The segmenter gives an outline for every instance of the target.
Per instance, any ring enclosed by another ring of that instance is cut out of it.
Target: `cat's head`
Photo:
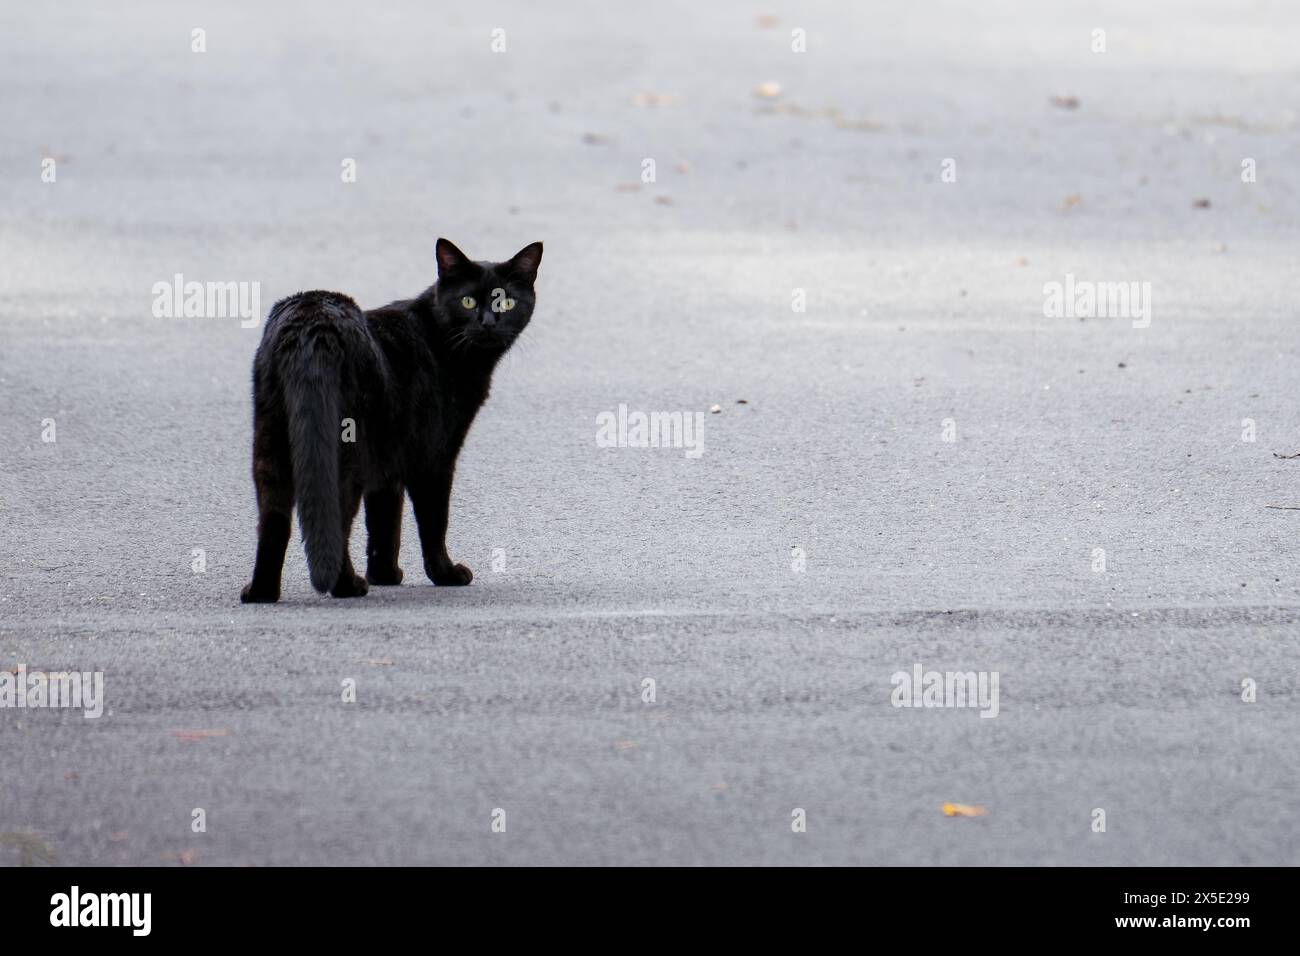
[[[543,252],[542,242],[533,242],[505,262],[472,261],[447,239],[438,238],[435,251],[439,277],[434,291],[437,313],[452,345],[502,351],[508,348],[528,323],[535,304],[534,283]]]

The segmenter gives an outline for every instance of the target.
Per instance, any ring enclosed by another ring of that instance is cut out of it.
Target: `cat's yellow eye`
[[[502,304],[503,309],[506,311],[510,311],[515,307],[516,303],[514,299],[505,299]]]
[[[473,309],[476,305],[476,300],[471,296],[464,296],[461,300],[462,306],[466,309]]]

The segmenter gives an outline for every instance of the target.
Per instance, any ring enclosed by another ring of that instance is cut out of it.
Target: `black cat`
[[[417,519],[426,575],[437,585],[468,585],[473,573],[447,556],[445,538],[455,462],[474,417],[488,396],[492,370],[530,320],[535,302],[534,283],[544,247],[537,241],[503,263],[474,262],[441,237],[436,244],[438,282],[417,297],[364,312],[346,295],[320,291],[300,293],[278,302],[271,311],[254,362],[253,472],[259,509],[258,544],[252,581],[241,591],[242,602],[277,602],[293,506],[297,506],[313,588],[340,597],[364,596],[368,584],[397,585],[404,575],[397,564],[404,495],[409,492]],[[366,579],[355,574],[348,551],[351,524],[364,496],[368,537]]]

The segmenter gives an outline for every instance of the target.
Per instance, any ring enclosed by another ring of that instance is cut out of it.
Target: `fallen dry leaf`
[[[758,29],[774,29],[779,25],[780,21],[779,17],[772,15],[759,15],[755,17],[755,24]]]
[[[1080,105],[1080,101],[1077,97],[1070,95],[1057,95],[1050,98],[1051,104],[1059,108],[1071,110],[1077,109]]]
[[[941,809],[945,816],[952,817],[976,817],[986,815],[987,811],[983,806],[975,805],[968,805],[947,802],[943,804]]]
[[[669,106],[676,103],[677,98],[671,95],[648,92],[639,92],[633,96],[633,101],[634,105],[649,107]]]
[[[213,730],[176,730],[172,731],[173,735],[183,742],[195,742],[209,738],[225,737],[229,735],[230,731],[223,729],[215,729]]]
[[[780,96],[782,92],[782,88],[780,84],[774,81],[765,81],[754,88],[754,94],[759,97],[765,99],[774,99]]]

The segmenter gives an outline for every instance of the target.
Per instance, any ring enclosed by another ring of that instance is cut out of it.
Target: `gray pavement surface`
[[[1294,864],[1300,861],[1300,683],[1299,460],[1297,345],[1300,12],[1286,2],[774,4],[149,3],[0,6],[0,668],[104,671],[106,713],[0,708],[0,866],[21,863],[25,847],[65,864]],[[255,547],[248,368],[260,333],[229,318],[154,318],[152,286],[181,272],[188,280],[260,282],[262,310],[298,289],[336,288],[373,307],[428,285],[439,234],[480,258],[504,258],[536,238],[547,243],[533,327],[503,365],[462,458],[452,507],[451,554],[477,572],[469,589],[435,588],[422,578],[408,508],[403,586],[342,603],[312,593],[295,532],[279,606],[240,606]],[[597,447],[596,416],[623,403],[638,411],[705,411],[705,451]],[[1000,713],[892,707],[892,673],[931,669],[999,673]],[[1043,286],[1066,277],[1152,283],[1152,320],[1045,318]],[[985,807],[980,818],[944,817],[945,801]],[[807,53],[790,51],[795,27],[807,29]]]

